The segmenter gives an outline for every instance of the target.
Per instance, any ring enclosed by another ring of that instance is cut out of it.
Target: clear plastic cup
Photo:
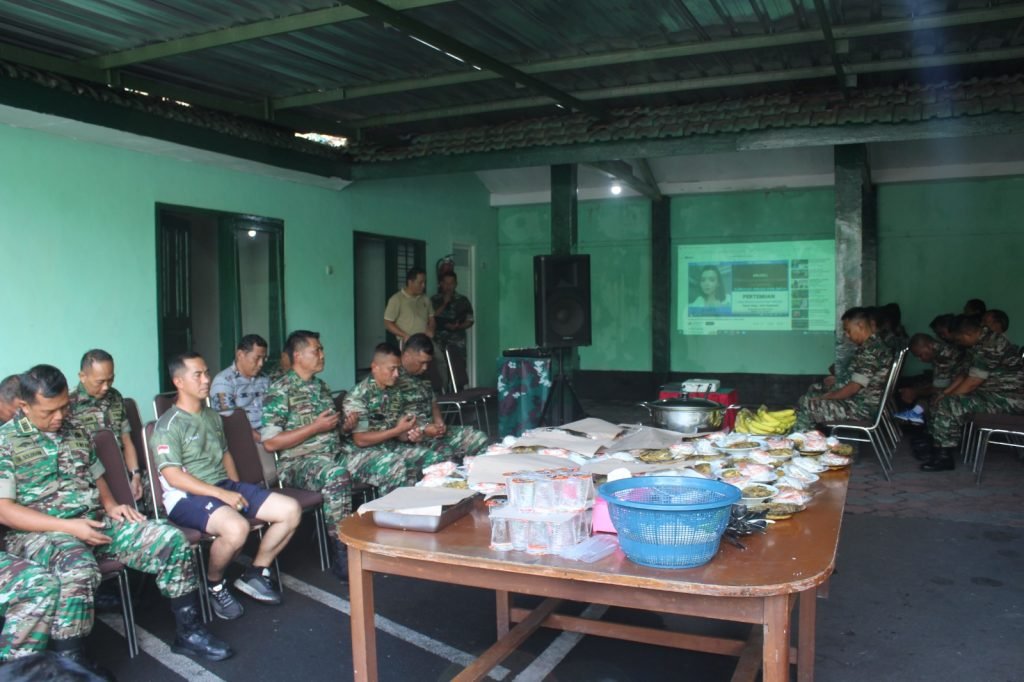
[[[548,529],[549,523],[544,521],[536,520],[525,522],[528,527],[528,535],[526,551],[531,554],[545,554],[549,552],[550,544]]]
[[[522,551],[527,549],[528,545],[529,528],[530,522],[519,519],[509,519],[509,533],[513,549]]]

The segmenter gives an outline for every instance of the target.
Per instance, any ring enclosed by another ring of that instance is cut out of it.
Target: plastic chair
[[[142,453],[144,449],[143,425],[137,403],[134,399],[129,398],[125,398],[124,401],[126,417],[129,423],[131,430],[130,438],[135,448],[136,453],[139,458],[139,467],[146,471],[145,463],[142,457]]]
[[[244,410],[236,409],[230,415],[222,417],[228,449],[234,460],[240,479],[244,482],[265,486],[263,469],[252,435],[252,429]],[[324,516],[322,511],[323,497],[319,492],[281,486],[279,480],[279,486],[276,492],[296,500],[304,513],[313,512],[315,521],[317,544],[322,572],[329,568],[330,554]]]
[[[874,420],[851,420],[846,422],[827,424],[831,435],[841,440],[870,443],[881,466],[885,478],[889,482],[892,469],[892,459],[899,441],[899,432],[892,433],[885,424],[885,417],[888,403],[891,398],[907,352],[905,348],[895,356]],[[862,438],[846,435],[847,431],[864,434]]]
[[[120,504],[136,507],[122,453],[115,434],[108,429],[100,429],[92,435],[92,443],[97,455],[105,470],[104,479],[107,483],[115,500]],[[134,658],[139,652],[131,591],[126,565],[116,559],[105,558],[97,560],[102,582],[117,578],[126,637],[128,644],[130,657]]]
[[[478,427],[481,423],[486,424],[486,432],[489,436],[491,432],[486,402],[490,399],[497,399],[497,389],[488,387],[471,387],[453,393],[443,394],[435,397],[439,406],[453,408],[459,415],[460,424],[464,425],[463,406],[473,406],[476,411],[477,423]],[[449,350],[446,346],[444,351],[447,362],[449,378],[452,386],[456,386],[456,378]],[[481,406],[482,408],[483,419],[481,419]]]

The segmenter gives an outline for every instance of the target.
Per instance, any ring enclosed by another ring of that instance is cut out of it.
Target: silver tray
[[[441,515],[435,516],[405,514],[392,511],[372,511],[374,524],[380,527],[435,533],[439,531],[466,515],[471,511],[476,501],[482,497],[480,494],[474,494],[453,505],[443,507]]]

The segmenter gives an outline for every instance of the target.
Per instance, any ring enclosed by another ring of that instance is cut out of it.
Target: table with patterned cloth
[[[499,436],[520,435],[526,430],[540,426],[544,408],[552,387],[551,358],[508,356],[499,359],[498,384],[498,408]]]

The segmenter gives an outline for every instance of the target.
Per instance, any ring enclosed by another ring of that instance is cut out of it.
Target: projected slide
[[[687,245],[678,246],[678,330],[690,335],[703,335],[765,331],[833,332],[835,322],[835,267],[834,240],[809,240],[805,241]]]

